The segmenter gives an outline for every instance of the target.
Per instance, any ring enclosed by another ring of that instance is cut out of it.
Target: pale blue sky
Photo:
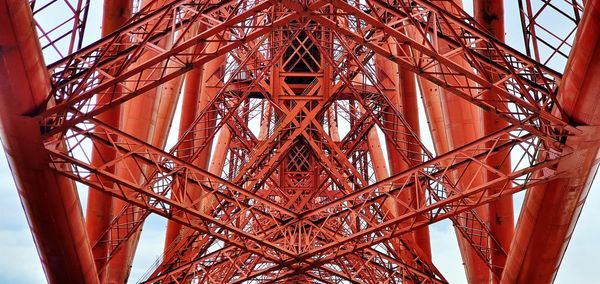
[[[0,283],[44,283],[45,279],[33,241],[4,154],[0,150],[0,193],[3,197],[0,202]],[[598,279],[595,273],[597,257],[600,253],[600,244],[597,240],[597,236],[600,232],[600,223],[595,220],[596,216],[600,216],[600,184],[594,183],[589,196],[558,275],[556,283],[590,283]],[[455,239],[455,235],[450,222],[444,221],[430,227],[434,257],[434,262],[448,280],[452,283],[465,283],[464,272]],[[164,229],[166,222],[162,217],[152,216],[146,223],[142,235],[130,279],[131,284],[137,282],[160,254],[164,239]],[[522,49],[522,44],[520,20],[516,14],[516,0],[507,0],[507,15],[516,15],[507,17],[507,42],[518,49]],[[98,36],[100,27],[98,23],[101,1],[93,0],[90,12],[90,24],[88,28],[88,42]],[[515,207],[520,208],[521,193],[516,199]],[[86,190],[81,190],[83,200],[85,200]],[[465,9],[471,10],[470,4]]]

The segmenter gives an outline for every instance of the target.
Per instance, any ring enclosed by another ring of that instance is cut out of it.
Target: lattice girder
[[[210,1],[174,0],[163,6],[147,5],[117,32],[50,65],[53,87],[49,106],[37,116],[54,171],[128,203],[106,232],[110,259],[126,241],[134,235],[149,214],[155,213],[187,227],[147,282],[228,279],[234,283],[289,280],[300,275],[327,283],[363,279],[366,284],[380,281],[445,283],[445,279],[407,236],[408,232],[448,218],[492,271],[492,245],[497,244],[488,227],[474,209],[503,197],[552,180],[562,174],[554,166],[573,150],[564,144],[567,137],[578,134],[555,97],[560,74],[495,39],[452,1]],[[372,62],[376,55],[409,70],[507,122],[509,126],[445,153],[432,153],[386,94],[386,89]],[[225,72],[210,79],[214,94],[173,148],[167,151],[101,121],[96,116],[218,58],[223,59]],[[407,169],[377,182],[366,139],[372,130],[378,130],[400,156]],[[203,151],[209,151],[214,138],[225,130],[229,135],[226,164],[221,173],[212,173],[195,163]],[[108,147],[117,153],[98,166],[83,154],[90,142],[96,147]],[[509,174],[487,164],[488,157],[508,152],[515,161]],[[406,201],[405,192],[425,192],[425,202]],[[341,118],[348,121],[348,131],[340,135],[332,130]],[[116,176],[109,167],[125,164],[130,175]],[[260,134],[253,130],[250,121],[262,120]],[[173,43],[163,48],[156,43],[169,38]],[[407,152],[410,145],[419,149],[418,156]],[[141,63],[141,54],[153,55]],[[486,181],[475,185],[476,177]],[[450,12],[442,4],[452,6]]]

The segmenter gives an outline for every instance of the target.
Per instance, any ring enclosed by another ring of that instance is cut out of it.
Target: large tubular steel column
[[[157,97],[158,89],[153,89],[123,104],[123,108],[121,122],[121,130],[144,141],[152,142],[155,134],[159,106]],[[139,238],[139,229],[135,234],[124,243],[123,246],[110,261],[108,274],[109,283],[124,283],[129,275],[136,245]],[[134,161],[119,164],[116,169],[117,176],[123,179],[139,179],[144,171],[144,168],[140,168]],[[113,207],[113,214],[118,215],[126,207],[126,203],[121,200],[114,200]],[[156,55],[149,52],[141,54],[139,62],[144,62]],[[139,76],[150,77],[155,77],[159,74],[149,74],[145,72]],[[142,5],[146,6],[148,1],[143,1]],[[158,45],[164,45],[166,42],[161,41]],[[123,235],[125,235],[127,229],[124,229]],[[160,3],[155,3],[152,5],[160,5]]]
[[[490,223],[490,232],[496,239],[501,247],[498,247],[495,242],[490,242],[491,249],[492,263],[496,275],[501,275],[506,261],[506,256],[501,250],[508,251],[514,231],[514,219],[512,195],[502,197],[496,201],[488,204],[488,211]],[[494,36],[503,41],[505,40],[504,27],[504,1],[500,0],[475,0],[474,5],[475,17],[477,21],[486,27]],[[509,174],[511,171],[510,154],[508,149],[499,152],[487,159],[487,164],[492,167],[498,169],[505,174]],[[491,113],[483,112],[483,125],[485,135],[502,129],[509,124]],[[497,99],[496,94],[486,92],[485,97],[488,101],[493,102]],[[489,172],[488,181],[500,177],[496,174]],[[490,189],[489,194],[496,194],[499,190]],[[504,139],[508,138],[508,135],[504,135]],[[493,147],[491,141],[488,146]]]
[[[152,90],[124,104],[124,109],[122,123],[122,130],[142,140],[146,141],[150,140],[154,131],[155,121],[158,107],[155,103],[156,90]],[[136,243],[139,236],[139,231],[131,237],[115,255],[111,260],[109,264],[109,283],[124,283],[128,277],[131,267],[131,262],[134,252],[133,253],[132,243]],[[139,169],[138,166],[132,163],[125,162],[125,164],[121,164],[117,166],[117,175],[121,178],[128,179],[141,176],[143,169]],[[121,200],[114,200],[113,207],[113,214],[118,215],[125,207],[127,203]]]
[[[167,140],[172,124],[179,97],[181,93],[184,81],[184,76],[179,76],[164,83],[157,88],[158,111],[156,119],[155,133],[152,138],[152,145],[162,149],[165,148]],[[186,32],[187,37],[198,34],[197,33],[200,24],[196,24],[190,30]],[[173,61],[169,61],[166,68],[175,68],[177,64]],[[191,51],[201,47],[204,45],[200,45],[189,50]],[[189,76],[196,76],[199,75],[195,72]],[[191,113],[191,120],[194,117],[195,113]],[[169,42],[168,45],[172,45],[175,43]],[[178,34],[182,33],[181,31],[176,33]],[[186,74],[185,78],[188,78]]]
[[[157,97],[158,101],[158,109],[156,121],[156,130],[151,144],[164,150],[172,124],[174,115],[182,86],[182,75],[161,85],[159,88]]]
[[[211,152],[213,139],[208,137],[212,136],[216,122],[215,113],[212,111],[206,113],[196,125],[194,133],[194,147],[199,147],[203,144],[207,144],[195,161],[194,164],[204,169],[208,169],[213,174],[220,176],[221,170],[214,169],[213,173],[208,167],[211,160]],[[222,77],[220,73],[223,72],[223,66],[225,63],[225,56],[220,56],[205,64],[202,74],[202,81],[198,101],[198,111],[200,112],[206,108],[217,93],[217,87],[220,83]],[[213,43],[207,45],[207,50],[212,51],[218,49],[218,44]],[[228,131],[224,135],[228,136],[227,140],[229,145],[230,136]],[[199,208],[205,207],[205,204],[199,204]],[[217,159],[225,159],[225,157],[214,157]],[[228,128],[226,125],[220,129]],[[210,203],[213,201],[202,201]],[[200,196],[200,190],[197,195]]]
[[[436,152],[444,153],[477,139],[483,136],[483,130],[481,126],[481,109],[458,97],[448,93],[436,85],[431,83],[424,79],[419,79],[425,108],[428,118]],[[488,283],[490,276],[489,269],[464,237],[457,232],[458,242],[469,283]],[[473,173],[466,168],[465,173],[459,186],[464,188],[485,183],[480,174]],[[487,210],[483,206],[476,210],[480,217],[487,223]],[[444,42],[440,40],[439,45],[439,52],[443,53],[449,50],[444,46]],[[469,64],[465,59],[457,58],[465,68],[469,68]],[[443,76],[449,81],[465,79],[449,76]],[[454,0],[458,4],[462,5],[460,0]],[[453,9],[450,5],[446,5],[449,10]],[[467,85],[463,81],[460,85]]]
[[[200,67],[194,69],[187,74],[186,73],[181,115],[178,133],[179,139],[183,141],[180,145],[178,151],[178,156],[183,158],[191,155],[193,144],[193,133],[189,133],[185,135],[188,128],[193,122],[197,112],[197,106],[202,75],[202,68]],[[165,240],[165,252],[179,233],[181,228],[181,224],[170,221],[167,224],[167,228]]]
[[[163,272],[164,266],[169,266],[169,260],[180,256],[181,261],[189,261],[197,255],[193,254],[194,250],[189,250],[182,256],[173,241],[178,237],[182,239],[178,242],[183,242],[193,236],[194,232],[191,230],[183,230],[184,227],[174,222],[169,222],[167,234],[167,238],[171,237],[174,239],[169,243],[165,242],[163,261],[151,275],[155,276],[157,272]],[[227,127],[223,127],[220,131],[217,140],[214,154],[209,166],[208,171],[213,174],[218,175],[223,171],[226,159],[226,154],[229,149],[231,138],[231,133]],[[211,198],[207,198],[205,203],[200,204],[204,213],[210,214],[212,206],[214,206],[215,199]],[[209,239],[205,237],[194,241],[200,246]],[[195,195],[197,199],[203,192],[199,187],[197,193],[191,194],[193,199]],[[185,246],[183,249],[187,249]]]
[[[420,134],[420,127],[416,88],[417,89],[415,76],[413,73],[403,68],[399,68],[399,82],[401,93],[402,112],[406,120],[418,137]],[[429,230],[428,226],[414,230],[413,234],[415,241],[431,262],[431,248]],[[407,155],[410,160],[416,160],[421,159],[421,149],[416,141],[412,141],[413,137],[407,137],[407,139],[410,143],[407,147],[408,152]],[[412,191],[415,204],[419,204],[421,207],[425,202],[425,190],[421,188],[420,191],[416,190]]]
[[[390,177],[387,164],[385,160],[383,148],[377,132],[376,128],[371,128],[367,134],[367,141],[368,151],[373,165],[375,177],[378,182]],[[431,258],[430,249],[426,251],[422,248],[424,244],[416,241],[424,241],[421,239],[415,239],[418,235],[413,233],[411,234],[407,234],[403,240],[416,252],[421,260],[426,263],[431,263]],[[391,211],[391,216],[397,216],[405,213],[408,209],[391,200],[386,200],[383,204],[385,209]],[[391,243],[397,254],[402,258],[403,254],[401,253],[402,247],[400,246],[401,242],[396,239]],[[403,201],[410,201],[411,198],[414,198],[414,190],[409,190],[406,195],[402,196]],[[411,262],[414,259],[403,259],[403,261]],[[430,243],[426,243],[427,249]]]
[[[209,168],[212,147],[212,139],[208,140],[214,130],[215,122],[214,112],[210,111],[206,113],[195,125],[193,131],[188,133],[188,137],[183,137],[185,131],[189,128],[200,113],[205,110],[216,93],[217,87],[221,81],[220,73],[225,62],[225,56],[221,56],[189,72],[186,76],[184,94],[184,99],[179,130],[179,138],[185,140],[180,146],[180,151],[178,155],[183,158],[192,154],[192,148],[202,147],[203,144],[208,143],[196,158],[192,162],[200,168],[205,169],[214,174],[220,176],[225,159],[225,154],[228,148],[231,137],[229,130],[225,127],[222,128],[219,138],[219,142],[225,149],[222,157],[216,157],[218,166]],[[182,233],[183,226],[170,220],[167,222],[167,227],[164,250],[166,254],[175,239]],[[203,50],[205,48],[207,52],[213,52],[219,48],[219,43],[214,42],[206,44],[199,44],[195,47],[197,51]],[[188,201],[193,202],[201,196],[202,191],[199,189],[187,193],[192,200]],[[199,204],[198,208],[205,205]]]
[[[215,75],[224,63],[225,57],[221,56],[197,68],[186,75],[185,92],[184,97],[185,101],[182,107],[182,119],[180,123],[179,135],[183,135],[183,131],[186,131],[198,114],[206,108],[216,92],[215,86],[221,78]],[[208,112],[196,125],[193,132],[189,133],[184,142],[180,147],[184,152],[178,154],[185,156],[193,148],[199,147],[203,144],[212,142],[207,141],[206,137],[210,136],[209,129],[213,128],[215,124],[214,119],[209,117],[214,112]],[[172,221],[168,221],[165,243],[165,251],[169,248],[171,244],[180,233],[182,229],[181,225]],[[208,144],[193,162],[202,169],[208,169],[212,147]],[[209,43],[206,49],[213,52],[218,47],[218,43]],[[192,199],[199,198],[201,190],[198,190],[193,192],[189,193]],[[198,50],[204,48],[204,45],[198,45]],[[220,176],[220,171],[215,174]]]
[[[580,137],[569,137],[566,144],[574,148],[574,153],[562,160],[557,167],[557,171],[566,171],[563,177],[545,185],[530,189],[527,192],[502,279],[502,283],[550,283],[555,277],[588,193],[593,179],[598,167],[600,140],[600,95],[600,81],[597,77],[600,72],[600,1],[587,1],[584,15],[576,36],[574,45],[559,88],[559,102],[572,121],[584,134]]]
[[[89,241],[86,232],[81,208],[74,182],[57,174],[50,168],[48,156],[41,139],[39,122],[31,118],[45,105],[47,97],[50,92],[50,83],[35,30],[30,7],[26,1],[18,0],[2,0],[0,4],[0,58],[0,135],[39,254],[49,283],[99,283]]]
[[[467,131],[461,132],[454,131],[452,126],[457,127],[464,123],[464,126],[472,125],[472,121],[479,121],[466,118],[461,120],[460,115],[469,116],[469,109],[465,109],[467,102],[457,98],[449,102],[445,99],[452,95],[446,93],[438,86],[424,79],[419,79],[425,108],[427,115],[434,145],[437,153],[444,153],[454,149],[451,145],[461,146],[460,141],[469,140],[459,136],[463,135],[470,138],[472,134]],[[467,276],[469,283],[487,283],[488,279],[488,268],[469,245],[467,240],[457,232],[457,237],[459,246],[465,265]],[[488,213],[480,209],[477,213]],[[447,113],[452,109],[454,116]],[[485,216],[479,215],[485,219]]]
[[[93,246],[93,252],[97,269],[104,267],[107,260],[107,256],[109,252],[108,241],[109,234],[103,234],[109,229],[112,218],[112,197],[105,193],[100,191],[91,189],[88,194],[88,198],[86,216],[86,226],[90,242]],[[132,12],[132,0],[105,0],[104,3],[102,25],[102,36],[106,36],[114,31],[127,21],[130,17]],[[101,166],[107,160],[113,160],[116,154],[114,148],[106,147],[99,143],[98,145],[94,145],[91,163],[95,166]],[[96,118],[111,126],[118,128],[120,123],[120,116],[121,108],[116,106],[111,109],[98,115]],[[100,282],[104,284],[108,269],[98,270]],[[117,93],[122,93],[122,86],[118,85],[108,91]],[[102,96],[101,99],[104,99],[108,103],[109,96]],[[111,168],[114,173],[114,167]]]
[[[375,63],[377,67],[378,77],[385,89],[386,95],[396,108],[401,111],[413,130],[418,133],[418,112],[416,102],[416,85],[414,76],[411,72],[399,68],[397,64],[386,59],[376,54],[375,59]],[[397,174],[411,166],[404,162],[402,156],[395,148],[393,142],[386,139],[390,175]],[[424,227],[414,231],[411,235],[416,243],[431,261],[431,252],[428,227]],[[414,188],[402,195],[406,204],[415,204],[424,198]],[[412,155],[420,151],[419,147],[407,144],[403,150],[406,155],[410,155],[410,160],[416,160],[420,158]],[[394,123],[398,124],[400,122],[394,122],[395,117],[389,114],[386,118],[386,127],[394,128]],[[407,141],[409,135],[404,135],[404,137],[394,137],[399,141]]]
[[[385,161],[383,149],[377,132],[376,127],[369,130],[367,137],[367,142],[369,155],[370,155],[374,170],[374,173],[377,181],[383,180],[389,177],[389,173],[387,165]],[[394,216],[400,215],[402,211],[407,210],[403,208],[399,208],[398,204],[390,201],[384,202],[384,207],[391,212],[391,215]],[[392,245],[396,250],[400,250],[401,248],[400,246],[396,246],[393,241]],[[396,251],[399,255],[400,251]]]
[[[202,83],[200,89],[198,104],[198,111],[200,112],[206,108],[214,97],[217,91],[217,86],[221,80],[220,72],[222,72],[222,69],[225,62],[225,56],[221,56],[205,64],[202,74]],[[207,138],[211,135],[210,131],[214,128],[216,117],[214,117],[214,111],[210,111],[197,123],[194,133],[196,136],[194,139],[195,147],[198,147],[203,144],[209,143],[195,160],[194,164],[204,169],[207,169],[210,159],[212,146],[212,141],[208,141]],[[218,44],[209,44],[207,47],[208,52],[214,51],[218,48]]]
[[[172,125],[173,119],[181,91],[184,76],[179,76],[167,82],[158,87],[156,96],[158,107],[155,128],[152,138],[151,144],[159,148],[164,149],[166,145],[169,133]],[[195,113],[189,114],[190,110],[195,112],[195,108],[191,106],[186,106],[185,103],[182,107],[182,112],[181,117],[188,116],[184,118],[187,119],[190,115],[192,120]],[[137,241],[132,243],[132,251],[137,247]],[[181,120],[180,122],[179,133],[181,133]],[[169,62],[169,66],[174,63]],[[193,111],[188,109],[193,108]],[[168,241],[166,238],[165,243]]]
[[[384,180],[390,176],[386,162],[384,156],[383,150],[376,128],[369,129],[367,136],[367,140],[368,150],[373,166],[376,179],[378,181]],[[400,214],[407,209],[402,208],[398,208],[398,204],[390,201],[384,202],[385,208],[393,213],[390,213],[394,216],[400,215]]]

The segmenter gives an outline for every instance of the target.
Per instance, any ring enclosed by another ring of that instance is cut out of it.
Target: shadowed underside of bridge
[[[126,283],[144,222],[151,213],[168,219],[163,255],[143,281],[152,283],[447,283],[432,259],[428,225],[444,220],[452,221],[469,283],[550,283],[554,279],[598,167],[600,104],[600,1],[518,1],[520,15],[506,15],[522,21],[522,35],[525,47],[517,49],[505,44],[503,1],[475,0],[473,16],[463,10],[462,1],[388,0],[250,0],[104,0],[101,38],[87,45],[84,35],[98,11],[91,10],[89,0],[0,0],[0,135],[49,283]],[[527,192],[519,218],[514,222],[512,194]],[[89,186],[85,215],[76,190]]]

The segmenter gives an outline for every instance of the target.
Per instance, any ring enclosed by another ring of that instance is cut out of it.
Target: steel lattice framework
[[[45,59],[58,58],[46,68],[46,89],[28,117],[33,118],[32,134],[48,159],[44,167],[64,192],[74,188],[69,179],[90,188],[86,220],[80,226],[84,236],[77,250],[86,282],[119,283],[126,281],[144,220],[153,213],[169,219],[164,255],[148,273],[145,283],[447,283],[432,261],[428,225],[450,219],[455,229],[469,282],[540,283],[553,280],[557,266],[527,266],[541,255],[523,243],[549,231],[522,217],[514,231],[511,195],[517,192],[528,191],[524,207],[541,202],[539,214],[560,211],[575,219],[556,232],[556,238],[568,239],[582,202],[559,209],[551,200],[562,200],[569,194],[584,200],[590,183],[577,184],[574,180],[593,178],[598,142],[593,120],[581,119],[572,89],[566,88],[577,81],[550,68],[567,66],[576,33],[585,33],[580,24],[595,4],[572,1],[519,1],[525,46],[525,54],[504,43],[502,1],[475,1],[475,16],[464,11],[460,1],[390,0],[181,0],[106,1],[102,38],[83,47],[89,0],[29,2]],[[61,5],[69,7],[60,23],[47,23],[42,14]],[[176,143],[167,143],[176,108],[180,110]],[[50,282],[61,283],[53,267],[52,258],[45,267]],[[429,125],[420,124],[418,100],[420,94]],[[555,31],[546,25],[549,19],[565,23],[566,31]],[[557,265],[567,246],[553,245]],[[432,143],[424,138],[423,132],[431,132]],[[15,161],[16,180],[21,171]],[[570,193],[552,187],[572,188]],[[33,231],[37,219],[30,217]],[[35,238],[48,237],[39,231]]]

